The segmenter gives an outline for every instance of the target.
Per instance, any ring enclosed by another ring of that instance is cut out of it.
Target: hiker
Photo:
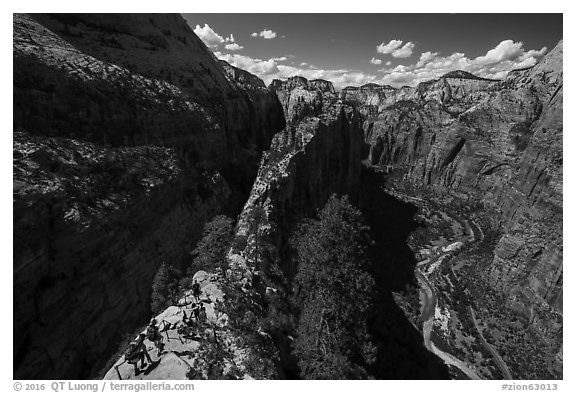
[[[202,323],[206,322],[207,316],[206,311],[204,305],[205,304],[201,304],[199,308],[199,317],[198,315],[199,321],[201,321]]]
[[[135,375],[138,375],[140,372],[137,365],[138,361],[141,361],[141,368],[144,368],[146,366],[145,359],[152,364],[152,361],[147,351],[147,349],[144,343],[145,334],[141,333],[136,340],[132,341],[127,349],[124,354],[126,360],[129,364],[133,364],[134,366]]]
[[[200,284],[196,281],[198,280],[194,280],[193,287],[192,285],[193,295],[196,299],[196,301],[199,301],[199,298],[201,293]]]
[[[193,308],[192,312],[198,323],[200,323],[200,315],[201,307],[198,305],[197,305]]]
[[[163,342],[162,344],[163,339],[159,331],[159,328],[156,324],[156,319],[152,318],[146,331],[146,338],[152,342],[153,342],[156,347],[157,351],[157,357],[159,357],[161,353],[163,345]]]
[[[199,321],[199,313],[198,315],[199,309],[199,303],[194,303],[194,301],[191,305],[191,308],[189,316],[186,317],[186,315],[184,311],[185,316],[185,320],[186,318],[188,319],[188,323],[189,325],[193,323],[194,323],[194,318],[196,321],[196,325]]]

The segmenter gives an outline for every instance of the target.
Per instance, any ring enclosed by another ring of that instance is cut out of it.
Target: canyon
[[[440,272],[460,264],[456,275],[479,277],[483,285],[506,299],[505,306],[541,345],[531,353],[544,374],[525,374],[514,368],[513,378],[562,378],[562,111],[563,101],[562,41],[534,67],[510,72],[504,80],[486,80],[460,70],[414,87],[395,88],[373,84],[336,91],[331,82],[294,77],[266,85],[257,77],[216,58],[179,15],[26,15],[14,14],[14,379],[71,379],[99,377],[117,378],[109,360],[118,365],[117,351],[124,334],[130,334],[150,320],[150,295],[153,276],[163,262],[185,269],[205,223],[221,213],[236,218],[234,241],[227,254],[227,279],[214,282],[197,272],[211,301],[209,315],[222,329],[239,378],[298,378],[298,371],[289,349],[293,332],[260,323],[279,313],[291,291],[296,268],[289,240],[301,220],[313,217],[332,194],[345,195],[363,212],[375,243],[372,253],[379,299],[373,330],[379,344],[373,376],[380,379],[444,379],[458,374],[429,350],[423,337],[450,345],[450,333],[441,339],[440,318],[427,315],[432,335],[421,332],[421,321],[410,318],[417,306],[418,252],[430,253],[463,237],[461,228],[477,226],[491,238],[453,253],[426,277],[439,294],[437,304],[449,308],[454,299]],[[226,323],[211,303],[226,303],[239,295],[262,329],[248,332]],[[178,348],[159,357],[161,367],[146,377],[186,377],[196,352]],[[185,303],[170,306],[160,317],[168,320],[186,309]],[[270,359],[255,372],[246,359]],[[479,304],[473,320],[490,318]],[[466,250],[483,257],[471,264]],[[484,371],[484,378],[498,378],[496,372]]]

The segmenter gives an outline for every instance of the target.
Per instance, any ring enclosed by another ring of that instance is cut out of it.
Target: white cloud
[[[233,34],[229,34],[231,35],[225,39],[225,41],[230,43],[234,43],[235,41]]]
[[[381,82],[398,86],[402,84],[414,85],[420,82],[436,79],[451,71],[458,70],[464,70],[480,77],[492,79],[503,79],[510,70],[529,67],[535,64],[546,52],[547,48],[525,51],[521,42],[516,43],[510,40],[500,42],[495,48],[487,51],[485,55],[470,59],[462,52],[455,52],[447,56],[441,56],[435,52],[423,52],[416,64],[405,66],[398,66],[393,69],[382,69],[377,71],[384,74]]]
[[[199,25],[196,25],[194,32],[207,46],[215,48],[220,44],[224,43],[225,39],[217,33],[206,23],[203,28]]]
[[[304,69],[302,64],[298,67],[277,63],[290,56],[284,56],[277,58],[272,58],[265,60],[237,54],[226,54],[216,51],[215,56],[222,59],[235,66],[248,71],[260,77],[268,84],[274,79],[286,79],[292,76],[302,76],[308,79],[323,79],[331,81],[335,87],[340,89],[349,85],[361,85],[366,83],[373,82],[377,79],[376,76],[368,75],[358,71],[343,69],[326,70],[314,68],[309,63],[304,64],[309,67]]]
[[[390,40],[388,44],[380,43],[382,44],[378,45],[376,49],[377,53],[386,54],[390,54],[400,47],[404,41],[400,40]]]
[[[375,58],[373,57],[369,62],[372,64],[378,65],[382,64],[382,60],[380,59]]]
[[[433,53],[428,51],[429,52],[426,52],[422,53],[418,62],[416,65],[417,67],[421,67],[432,60],[433,59],[439,54],[436,52]]]
[[[277,33],[273,31],[268,29],[265,29],[258,33],[255,32],[251,34],[251,37],[257,37],[259,36],[265,39],[272,39],[276,37]]]
[[[478,63],[487,64],[493,64],[498,63],[504,60],[515,60],[524,53],[523,48],[522,50],[523,43],[521,42],[514,43],[512,40],[506,40],[501,42],[494,48],[490,50],[484,56],[480,56],[474,60]]]
[[[232,65],[257,75],[262,78],[267,75],[273,74],[278,72],[276,61],[273,59],[265,60],[237,54],[224,54],[220,52],[214,52],[217,58],[225,60]]]
[[[225,48],[232,51],[235,51],[243,49],[245,47],[238,45],[240,44],[234,43],[230,43],[232,44],[227,44],[226,43]]]
[[[505,44],[499,44],[494,48],[487,51],[485,55],[474,58],[467,57],[464,53],[456,52],[446,56],[442,56],[435,52],[423,52],[416,63],[391,67],[392,61],[385,62],[386,68],[380,69],[376,75],[365,73],[357,70],[341,69],[324,69],[318,68],[306,62],[300,62],[298,67],[280,63],[293,57],[288,55],[266,59],[253,58],[234,53],[230,54],[215,52],[216,56],[227,61],[234,66],[244,69],[260,77],[268,84],[274,79],[285,79],[292,76],[302,76],[309,79],[325,79],[331,81],[338,90],[349,85],[359,86],[368,83],[388,84],[397,87],[405,85],[413,86],[420,82],[436,79],[451,71],[462,70],[470,72],[481,77],[496,79],[504,78],[510,70],[527,67],[536,63],[546,52],[546,48],[524,51],[522,43],[511,43],[515,45]],[[500,61],[494,62],[498,57]],[[400,46],[396,50],[404,48]],[[509,48],[518,48],[513,50]]]
[[[395,58],[406,58],[411,56],[412,55],[415,44],[411,42],[407,42],[405,45],[400,48],[399,48],[392,52],[392,56]]]
[[[401,40],[392,39],[386,44],[382,43],[376,47],[377,53],[384,54],[390,54],[396,58],[406,58],[411,56],[413,52],[415,45],[413,42],[407,42],[402,47],[403,41]]]

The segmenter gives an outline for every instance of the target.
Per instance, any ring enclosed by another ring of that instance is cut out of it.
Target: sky
[[[328,79],[339,89],[348,86],[358,86],[368,83],[388,84],[398,88],[404,85],[414,86],[418,83],[439,77],[448,72],[461,69],[486,78],[503,79],[510,70],[532,66],[562,38],[563,14],[302,14],[253,14],[182,14],[192,29],[219,58],[259,76],[268,84],[274,79],[284,79],[298,74],[309,79]]]

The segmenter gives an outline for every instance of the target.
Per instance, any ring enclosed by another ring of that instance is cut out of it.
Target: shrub
[[[228,266],[226,258],[226,254],[232,242],[234,235],[234,228],[232,219],[223,215],[219,215],[205,225],[202,238],[198,243],[196,247],[192,252],[194,259],[188,271],[191,276],[198,270],[205,270],[210,272],[214,271],[218,267],[222,269],[224,276]]]
[[[171,265],[164,262],[155,274],[152,285],[151,308],[152,313],[155,314],[161,311],[169,305],[176,302],[178,299],[180,271]]]

